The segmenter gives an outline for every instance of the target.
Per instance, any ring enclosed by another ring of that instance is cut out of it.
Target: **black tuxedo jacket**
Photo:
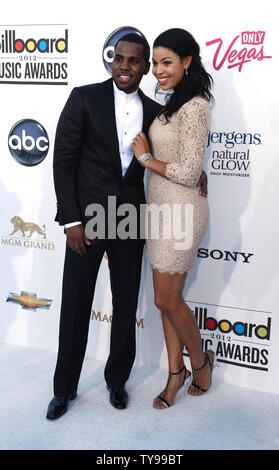
[[[57,200],[57,214],[55,219],[60,225],[81,220],[85,223],[87,219],[84,214],[87,206],[92,203],[102,204],[106,208],[108,195],[118,196],[118,203],[130,203],[135,205],[136,207],[145,202],[143,178],[144,170],[134,156],[123,178],[122,173],[115,117],[113,82],[112,78],[104,82],[80,87],[73,89],[61,114],[57,127],[54,150],[54,181]],[[143,132],[147,134],[149,127],[161,108],[159,104],[149,98],[139,89],[139,93],[143,106]]]

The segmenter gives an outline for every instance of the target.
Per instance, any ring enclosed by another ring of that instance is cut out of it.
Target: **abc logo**
[[[127,34],[131,33],[135,33],[144,36],[140,31],[133,27],[125,26],[127,27],[121,27],[112,32],[108,38],[107,38],[103,47],[103,62],[106,69],[109,74],[113,73],[112,72],[112,65],[114,54],[114,50],[115,46],[120,39]]]
[[[9,134],[8,143],[10,153],[17,162],[25,166],[33,166],[37,165],[43,161],[48,153],[49,145],[49,139],[46,131],[40,123],[32,119],[25,119],[16,123],[12,128]]]

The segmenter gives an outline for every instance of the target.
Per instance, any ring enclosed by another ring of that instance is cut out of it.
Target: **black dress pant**
[[[129,376],[134,362],[136,349],[135,340],[136,315],[140,283],[143,245],[142,240],[101,240],[96,244],[86,247],[87,253],[81,256],[76,253],[66,246],[62,293],[58,355],[54,378],[54,396],[67,396],[77,389],[78,383],[85,354],[93,299],[98,272],[104,253],[108,254],[113,307],[111,329],[110,352],[105,369],[105,380],[110,387],[123,387]]]

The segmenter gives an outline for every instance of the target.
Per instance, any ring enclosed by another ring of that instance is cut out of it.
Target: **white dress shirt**
[[[142,102],[137,91],[128,94],[118,89],[114,82],[113,82],[115,105],[115,114],[117,131],[119,146],[119,151],[122,167],[122,176],[124,177],[126,171],[132,160],[134,153],[131,144],[134,137],[142,130],[143,114]]]
[[[121,160],[122,172],[123,178],[130,164],[134,154],[131,144],[134,137],[142,130],[143,118],[143,111],[142,102],[137,91],[128,94],[123,91],[119,90],[113,81],[114,98],[115,106],[115,114],[116,124],[119,146],[119,152]],[[65,229],[75,225],[81,224],[81,221],[70,223],[65,225]]]

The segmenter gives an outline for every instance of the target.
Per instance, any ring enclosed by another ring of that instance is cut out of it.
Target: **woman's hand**
[[[135,157],[138,158],[143,154],[148,153],[150,153],[150,146],[148,141],[144,133],[143,132],[139,132],[133,140],[133,141],[131,144],[132,148],[134,152]]]
[[[203,170],[200,177],[200,178],[196,186],[199,187],[199,193],[202,197],[206,198],[207,197],[208,189],[208,182],[207,175]]]

